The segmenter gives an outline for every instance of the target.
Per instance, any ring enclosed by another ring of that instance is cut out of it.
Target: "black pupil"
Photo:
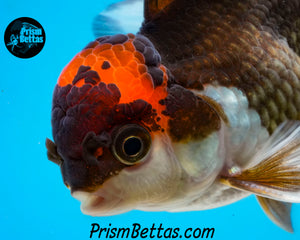
[[[142,145],[141,140],[139,138],[133,137],[128,139],[127,139],[124,144],[124,149],[125,153],[129,156],[133,156],[139,153],[141,149]]]

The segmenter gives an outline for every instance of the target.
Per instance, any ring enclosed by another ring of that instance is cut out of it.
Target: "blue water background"
[[[294,234],[287,233],[276,226],[265,216],[253,195],[237,203],[224,207],[207,211],[176,213],[153,213],[134,211],[125,214],[109,217],[92,217],[81,214],[79,202],[71,197],[69,191],[63,184],[59,168],[47,159],[44,141],[46,137],[52,138],[50,120],[52,93],[58,77],[64,66],[90,41],[94,38],[91,29],[93,18],[110,4],[118,1],[69,1],[31,1],[5,1],[1,0],[0,5],[0,164],[0,239],[28,239],[32,240],[63,239],[88,239],[92,223],[97,222],[103,227],[108,227],[109,223],[114,227],[129,227],[136,222],[145,227],[151,227],[154,222],[158,228],[160,222],[165,227],[195,228],[214,227],[215,231],[214,239],[222,240],[259,239],[285,240],[300,239],[300,205],[294,205],[292,215],[295,230]],[[19,59],[10,54],[5,47],[3,38],[5,29],[10,22],[18,17],[31,17],[39,21],[45,29],[46,35],[46,44],[41,53],[30,59]]]

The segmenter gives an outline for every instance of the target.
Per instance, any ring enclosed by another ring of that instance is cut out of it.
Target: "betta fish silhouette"
[[[136,209],[147,211],[168,211],[173,212],[210,209],[233,203],[254,193],[266,214],[278,225],[288,231],[293,232],[290,216],[291,204],[300,201],[300,0],[211,0],[144,0],[144,22],[137,34],[103,36],[88,44],[62,71],[54,91],[52,110],[53,141],[47,139],[48,158],[60,166],[64,183],[70,189],[72,196],[81,201],[81,209],[86,214],[97,216],[113,215]]]

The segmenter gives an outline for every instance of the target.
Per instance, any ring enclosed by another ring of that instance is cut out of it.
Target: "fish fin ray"
[[[124,0],[119,2],[113,3],[109,5],[93,19],[92,26],[92,30],[95,37],[97,38],[110,35],[133,33],[133,34],[137,33],[144,19],[142,11],[143,7],[143,0]],[[127,13],[130,12],[130,14]]]
[[[93,19],[92,28],[93,33],[96,38],[102,37],[102,36],[119,34],[124,32],[119,23],[119,22],[112,18],[108,16],[106,16],[100,13]]]
[[[270,220],[278,226],[287,231],[291,233],[295,232],[294,231],[292,226],[291,215],[291,211],[292,203],[283,202],[271,199],[258,196],[257,195],[257,199],[266,215],[270,218]]]
[[[285,202],[300,202],[300,121],[287,121],[280,126],[273,134],[270,138],[254,156],[252,160],[256,162],[256,165],[236,173],[230,170],[220,178],[221,182],[232,187],[252,192],[257,195]]]

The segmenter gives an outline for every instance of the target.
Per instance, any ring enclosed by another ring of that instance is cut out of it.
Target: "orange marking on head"
[[[95,157],[97,158],[103,155],[103,148],[101,147],[99,147],[94,154]]]
[[[127,35],[130,39],[134,39],[135,37],[135,35],[131,33],[127,34]]]
[[[102,51],[111,49],[112,45],[107,43],[103,44],[99,44],[99,42],[97,46],[93,48],[93,54],[97,55],[96,56],[100,54],[98,53],[104,52]]]
[[[131,34],[129,39],[123,44],[118,44],[114,45],[106,43],[102,44],[96,41],[88,46],[92,48],[85,49],[75,56],[72,61],[68,64],[62,72],[59,78],[58,83],[59,86],[64,86],[68,84],[71,84],[81,65],[90,66],[92,70],[96,71],[100,77],[101,81],[107,84],[114,83],[119,89],[121,93],[120,103],[128,103],[141,98],[151,104],[153,108],[157,110],[158,115],[161,119],[165,118],[161,113],[166,107],[159,104],[159,100],[164,99],[167,95],[167,82],[168,78],[166,73],[166,69],[163,65],[159,66],[164,73],[163,79],[164,81],[162,85],[154,88],[151,75],[147,71],[147,67],[145,64],[145,58],[140,52],[136,51],[134,44],[133,46],[134,35]],[[75,85],[79,87],[84,84],[84,80],[80,80]],[[109,67],[102,67],[105,61],[109,63]],[[162,119],[159,124],[167,126]]]
[[[80,56],[84,58],[86,58],[88,56],[92,53],[92,49],[87,49],[85,50],[80,52]]]
[[[96,56],[92,54],[89,54],[86,58],[84,62],[87,66],[89,66],[94,65],[97,60]]]
[[[115,53],[111,50],[113,49],[109,49],[105,50],[98,54],[102,57],[99,59],[103,59],[107,60],[115,67],[119,66],[120,64],[119,60],[116,58]]]
[[[145,74],[144,72],[141,76],[141,83],[144,88],[148,89],[152,89],[154,88],[151,76],[150,75],[150,74],[145,72]]]
[[[165,85],[166,84],[168,80],[167,74],[167,70],[165,66],[161,65],[160,66],[159,68],[164,72],[164,78],[163,76],[164,80]]]
[[[84,58],[77,54],[71,61],[63,70],[58,80],[58,85],[60,86],[64,86],[70,84],[72,84],[72,82],[77,72],[79,67],[83,64]]]
[[[135,51],[137,52],[134,52],[135,58],[137,58],[138,59],[140,63],[145,64],[145,60],[143,55],[139,52]]]
[[[115,51],[116,56],[120,62],[120,63],[122,66],[126,66],[129,62],[127,61],[130,60],[132,57],[132,52],[125,50],[127,51]]]
[[[126,51],[127,50],[131,52],[134,52],[135,50],[135,48],[133,44],[129,41],[128,41],[124,43],[124,47]]]
[[[138,70],[141,75],[146,72],[147,72],[147,67],[143,64],[139,64],[138,66]]]
[[[121,52],[125,50],[124,46],[121,44],[117,44],[112,46],[112,50],[115,54],[119,52]]]
[[[101,81],[106,82],[105,79],[114,79],[114,76],[113,76],[115,69],[115,67],[113,67],[111,62],[110,61],[111,67],[107,69],[102,69],[102,66],[104,62],[105,60],[106,62],[105,58],[98,58],[96,62],[93,66],[93,69],[98,72],[99,76],[101,77]]]
[[[133,60],[129,62],[127,66],[127,67],[134,75],[136,77],[140,76],[139,72],[138,71],[138,63],[135,61]]]

